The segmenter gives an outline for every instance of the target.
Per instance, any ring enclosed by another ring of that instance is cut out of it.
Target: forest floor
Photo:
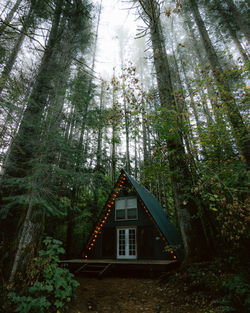
[[[175,280],[164,281],[156,279],[136,278],[127,278],[109,277],[101,279],[81,277],[77,277],[80,284],[77,291],[77,299],[70,306],[68,313],[85,313],[89,312],[98,313],[184,313],[216,313],[220,312],[218,301],[215,296],[202,290],[194,284],[186,283],[179,279]]]

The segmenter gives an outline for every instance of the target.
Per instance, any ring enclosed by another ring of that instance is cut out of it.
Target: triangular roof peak
[[[183,257],[183,245],[181,237],[178,231],[174,225],[170,221],[156,197],[150,193],[147,189],[138,183],[132,176],[122,169],[119,177],[114,186],[114,188],[106,202],[102,211],[102,213],[94,229],[92,234],[89,239],[88,243],[84,252],[84,258],[87,258],[88,253],[93,247],[102,228],[107,221],[111,213],[112,206],[114,207],[116,198],[117,198],[126,181],[132,186],[144,209],[147,214],[151,219],[155,226],[157,227],[161,237],[165,242],[165,243],[171,247],[170,252],[176,254],[178,259],[181,260]],[[173,255],[174,259],[176,257]]]

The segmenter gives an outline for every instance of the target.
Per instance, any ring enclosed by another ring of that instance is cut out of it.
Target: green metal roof
[[[161,205],[154,195],[153,195],[144,187],[138,184],[138,182],[124,170],[122,170],[125,174],[129,181],[135,189],[138,195],[141,199],[147,208],[154,220],[156,224],[170,245],[176,253],[178,259],[182,259],[184,255],[183,244],[181,236],[177,229],[166,215]]]

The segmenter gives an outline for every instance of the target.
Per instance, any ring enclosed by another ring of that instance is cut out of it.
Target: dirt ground
[[[202,292],[198,290],[194,290],[190,291],[184,284],[179,286],[170,282],[161,282],[156,279],[124,278],[105,278],[101,279],[80,277],[78,280],[80,284],[77,291],[78,296],[76,301],[70,305],[69,313],[85,313],[89,312],[102,313],[186,313],[214,313],[219,312],[213,309],[214,301],[208,295],[204,296]]]

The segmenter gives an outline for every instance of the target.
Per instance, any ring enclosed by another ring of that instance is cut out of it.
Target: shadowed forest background
[[[2,0],[0,6],[0,191],[0,248],[1,304],[6,312],[58,312],[72,298],[76,284],[70,273],[60,268],[58,254],[65,258],[79,258],[93,226],[122,168],[154,194],[180,231],[183,239],[185,251],[184,267],[188,268],[198,264],[210,264],[212,273],[220,263],[222,273],[215,277],[222,281],[222,288],[228,296],[222,305],[227,312],[246,312],[250,303],[249,288],[246,278],[249,231],[249,205],[248,172],[250,164],[249,107],[249,49],[250,36],[249,19],[249,7],[247,1],[229,0],[191,0],[183,1],[133,0],[126,2],[126,9],[137,18],[138,30],[132,47],[126,24],[116,29],[116,39],[118,49],[117,62],[109,73],[97,73],[96,68],[100,23],[105,0],[98,3],[87,0]],[[199,276],[200,268],[195,266],[194,272]]]

